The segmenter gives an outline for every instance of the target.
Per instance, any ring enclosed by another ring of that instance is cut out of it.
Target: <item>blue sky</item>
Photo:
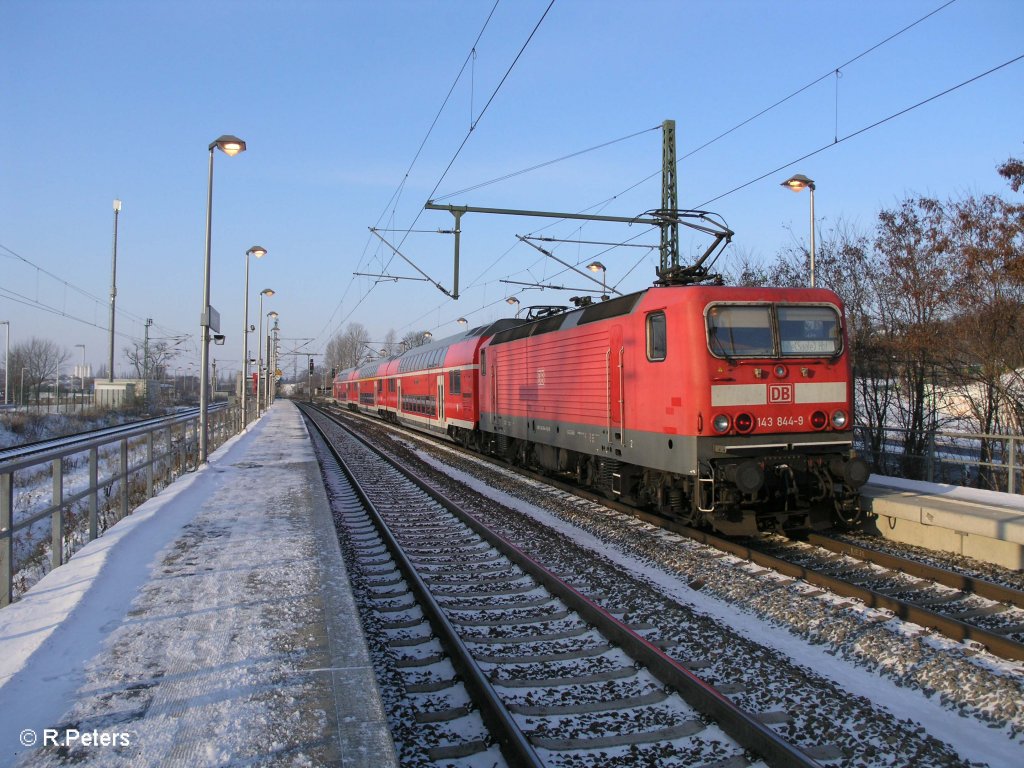
[[[517,293],[522,305],[566,303],[577,291],[529,290],[500,280],[589,286],[515,237],[532,233],[571,240],[658,242],[640,227],[471,214],[462,219],[461,297],[456,303],[423,281],[377,282],[354,272],[417,276],[367,229],[428,230],[382,233],[434,280],[452,289],[452,248],[450,213],[421,210],[429,194],[446,195],[613,140],[635,137],[446,199],[460,205],[574,212],[602,203],[601,214],[632,216],[660,206],[661,122],[676,120],[680,208],[704,206],[720,214],[737,235],[718,266],[743,256],[767,258],[808,233],[808,199],[778,186],[793,172],[816,180],[816,213],[826,227],[840,219],[869,230],[879,210],[912,195],[1011,194],[994,169],[1010,156],[1024,156],[1024,60],[854,137],[849,135],[1023,54],[1024,2],[1005,0],[819,2],[555,0],[527,0],[419,2],[233,1],[0,0],[0,320],[10,320],[12,344],[34,335],[60,341],[79,362],[82,343],[94,368],[105,361],[114,197],[119,198],[117,369],[124,367],[121,349],[143,335],[144,318],[154,318],[153,338],[184,338],[176,365],[198,364],[209,143],[224,133],[245,138],[249,150],[235,158],[215,155],[211,302],[220,312],[227,344],[211,350],[221,371],[240,368],[245,250],[258,243],[269,255],[250,266],[250,323],[257,323],[257,293],[268,286],[278,292],[263,308],[279,312],[284,347],[320,351],[348,322],[360,322],[378,342],[388,330],[454,333],[460,315],[476,325],[513,312],[503,299]],[[560,259],[585,265],[597,257],[608,267],[608,283],[627,293],[652,283],[657,252],[548,242]],[[703,149],[697,148],[821,77],[817,84]],[[683,258],[703,249],[705,240],[684,235]],[[940,7],[926,20],[847,65],[854,58]]]

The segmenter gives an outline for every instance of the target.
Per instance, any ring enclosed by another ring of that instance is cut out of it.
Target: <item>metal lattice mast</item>
[[[676,140],[674,120],[664,120],[663,125],[663,161],[661,210],[659,211],[661,240],[660,245],[660,268],[657,275],[661,281],[671,282],[672,277],[677,274],[680,266],[678,235],[678,209],[676,167]]]

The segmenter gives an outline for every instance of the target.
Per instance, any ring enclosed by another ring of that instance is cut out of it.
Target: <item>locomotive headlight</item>
[[[839,429],[843,429],[847,424],[848,418],[846,413],[841,410],[837,410],[832,415],[831,421],[834,428]]]
[[[774,367],[774,375],[778,378],[784,378],[788,374],[788,370],[785,365],[779,364]]]
[[[716,432],[721,433],[727,432],[731,423],[730,416],[723,414],[717,414],[713,420],[713,427]]]

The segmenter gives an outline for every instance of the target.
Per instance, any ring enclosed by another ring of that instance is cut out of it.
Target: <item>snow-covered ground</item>
[[[0,612],[0,766],[58,764],[65,760],[96,765],[220,765],[232,760],[315,765],[339,761],[334,690],[335,669],[327,613],[329,605],[319,553],[322,544],[308,516],[319,488],[319,472],[301,419],[289,403],[281,403],[245,434],[235,437],[211,455],[208,466],[181,478],[37,583],[21,600]],[[366,715],[353,720],[365,729]],[[373,710],[364,698],[358,706]],[[38,749],[50,737],[50,749]]]

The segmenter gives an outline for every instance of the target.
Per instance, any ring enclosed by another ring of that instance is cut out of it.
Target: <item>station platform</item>
[[[174,483],[41,580],[17,602],[0,613],[0,765],[195,766],[234,765],[395,766],[397,761],[313,449],[297,407],[284,400],[275,402],[261,420],[212,454],[206,466]]]
[[[923,546],[963,555],[1016,570],[1024,569],[1024,496],[949,485],[904,480],[896,478],[873,475],[862,490],[862,507],[878,516],[875,523],[879,535],[904,543]]]

